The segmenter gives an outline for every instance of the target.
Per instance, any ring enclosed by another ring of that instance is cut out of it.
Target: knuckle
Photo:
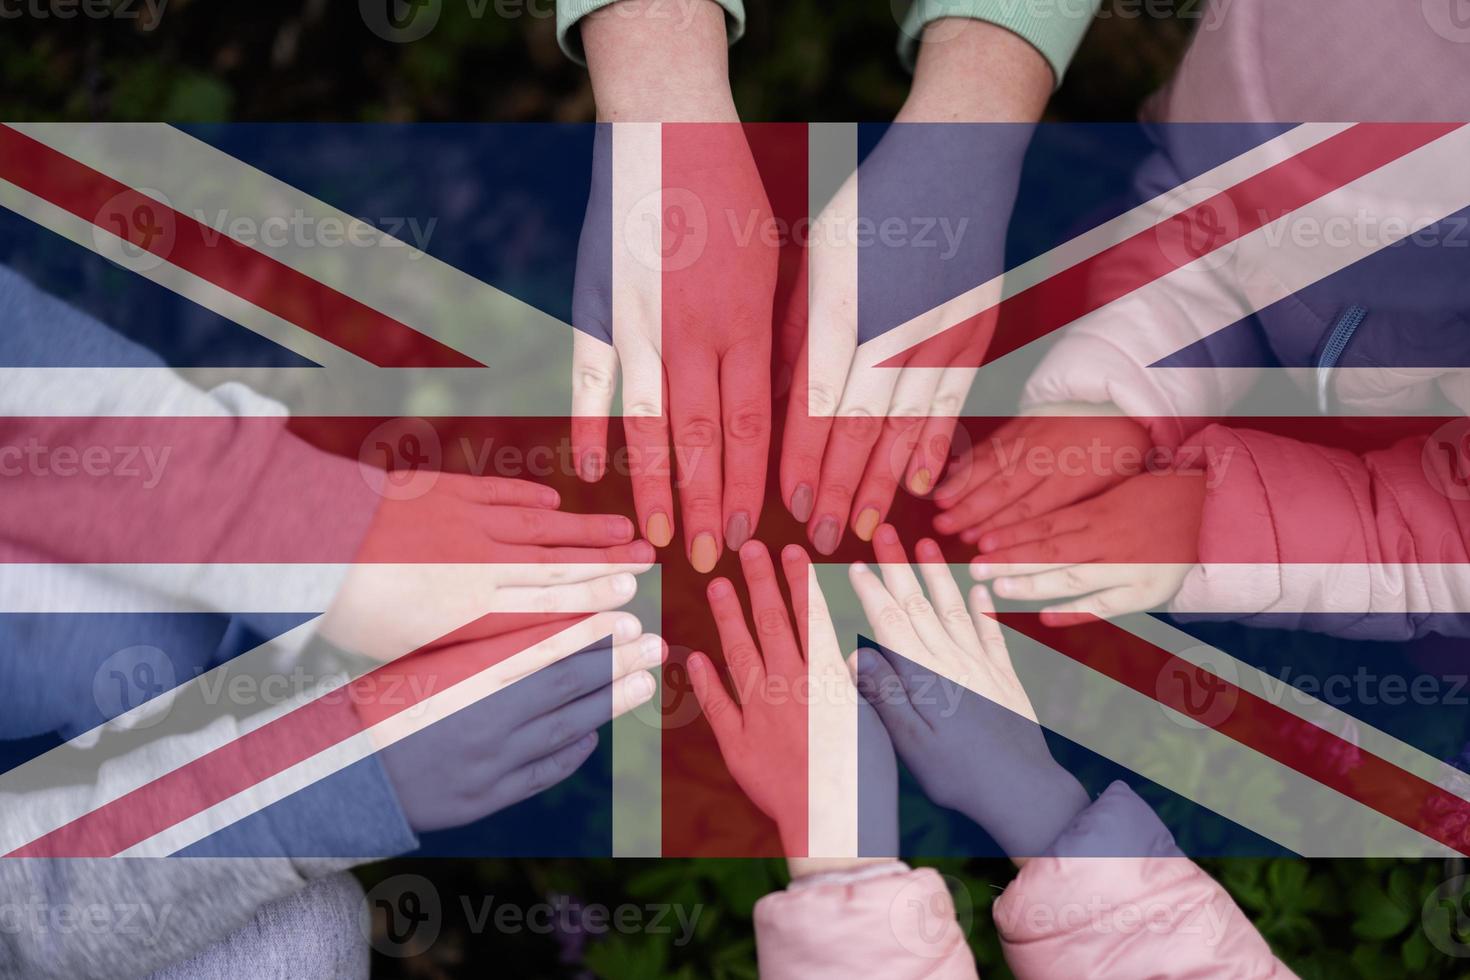
[[[854,407],[844,412],[837,424],[838,430],[848,438],[857,441],[870,442],[876,438],[884,423],[882,419],[875,417],[871,411],[865,407]]]
[[[549,728],[547,745],[548,749],[554,749],[570,741],[575,734],[569,720],[565,718],[556,718]]]
[[[766,437],[769,429],[768,407],[757,401],[743,401],[732,408],[728,413],[726,419],[726,435],[729,440],[744,444],[755,443]]]
[[[561,704],[566,702],[578,691],[578,680],[574,672],[568,668],[555,673],[552,687]]]
[[[904,611],[899,606],[891,604],[886,604],[878,611],[877,620],[877,626],[893,629],[899,628],[907,624],[908,618]]]
[[[936,415],[950,415],[957,414],[962,402],[961,397],[957,394],[946,394],[937,396],[933,403]]]
[[[909,616],[923,616],[928,614],[931,610],[931,605],[927,599],[921,594],[915,594],[904,599],[904,607]]]
[[[731,660],[740,664],[753,665],[759,661],[759,653],[752,644],[741,642],[733,645],[728,651],[728,655]]]
[[[765,637],[773,637],[782,634],[786,628],[785,617],[781,611],[772,608],[762,610],[755,615],[758,632]]]
[[[822,382],[808,384],[807,391],[807,405],[810,413],[822,415],[828,415],[835,411],[839,395],[833,386]]]
[[[591,394],[605,394],[611,392],[613,385],[612,373],[599,367],[584,366],[577,373],[577,385],[583,392]]]
[[[700,448],[708,448],[713,446],[719,438],[719,428],[715,420],[706,415],[696,414],[683,420],[678,427],[678,437],[680,444]]]
[[[1064,572],[1063,579],[1064,584],[1067,589],[1073,591],[1081,591],[1085,588],[1080,571],[1074,568],[1069,568]]]
[[[660,407],[655,401],[645,398],[637,398],[626,402],[625,407],[625,424],[636,426],[660,425]]]
[[[948,621],[955,624],[969,624],[970,620],[967,610],[961,605],[953,605],[944,610],[944,618]]]

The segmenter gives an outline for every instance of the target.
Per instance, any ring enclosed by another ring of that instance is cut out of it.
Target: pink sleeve
[[[1087,977],[1091,980],[1124,980],[1161,975],[1161,965],[1167,964],[1167,976],[1181,980],[1294,977],[1222,887],[1179,850],[1151,808],[1123,783],[1114,783],[1061,835],[1048,856],[1029,860],[992,909],[1007,961],[1018,980],[1051,980],[1058,977]]]
[[[941,876],[932,869],[907,870],[899,866],[894,872],[847,882],[800,884],[762,898],[754,908],[759,974],[764,980],[819,980],[823,978],[882,977],[886,980],[976,980],[978,975],[965,935],[956,918],[953,902]]]
[[[1201,529],[1198,565],[1189,575],[1170,608],[1183,615],[1231,614],[1232,620],[1272,613],[1270,625],[1369,639],[1409,639],[1431,631],[1464,636],[1468,620],[1452,611],[1470,609],[1470,493],[1458,483],[1458,465],[1435,454],[1423,438],[1404,440],[1388,448],[1361,454],[1250,430],[1211,425],[1191,440],[1208,469],[1207,492]]]

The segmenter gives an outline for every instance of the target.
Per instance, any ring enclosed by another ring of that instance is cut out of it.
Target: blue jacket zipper
[[[1353,336],[1367,315],[1367,309],[1354,303],[1343,312],[1330,332],[1327,343],[1318,359],[1316,367],[1317,401],[1319,412],[1325,415],[1329,410],[1329,386],[1332,372],[1341,358]]]

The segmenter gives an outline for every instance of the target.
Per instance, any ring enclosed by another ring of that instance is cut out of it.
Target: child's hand
[[[1018,863],[1041,853],[1089,802],[1085,789],[1053,760],[1032,706],[1014,670],[987,592],[981,585],[971,590],[969,609],[935,542],[926,540],[919,543],[920,568],[930,595],[926,598],[892,527],[884,524],[875,535],[875,551],[882,566],[882,581],[863,564],[852,566],[851,579],[883,650],[859,652],[859,691],[875,706],[898,752],[932,800],[973,818]]]
[[[1008,422],[951,467],[951,474],[935,492],[935,502],[943,512],[934,519],[935,530],[944,534],[960,533],[961,539],[971,544],[987,531],[1043,515],[1099,493],[1142,471],[1153,441],[1139,423],[1115,413],[1111,406],[1069,404],[1049,406],[1045,415],[1031,415]]]
[[[540,622],[618,608],[628,602],[637,590],[633,576],[650,569],[655,554],[647,541],[634,541],[633,523],[623,516],[575,514],[559,511],[559,496],[550,488],[519,480],[437,474],[432,487],[415,498],[383,500],[357,556],[323,620],[321,634],[337,645],[373,659],[389,660],[433,643],[444,634],[476,620],[484,637]]]
[[[539,793],[569,777],[593,754],[600,726],[650,700],[657,687],[650,670],[662,663],[666,648],[658,636],[642,634],[640,622],[629,614],[600,614],[558,632],[547,626],[465,643],[398,660],[357,681],[365,693],[352,699],[364,729],[395,718],[395,713],[429,710],[426,704],[400,709],[404,695],[387,692],[430,692],[458,681],[468,689],[493,688],[493,693],[403,739],[381,747],[379,757],[411,826],[417,831],[439,830],[476,821]]]
[[[1044,622],[1053,626],[1075,625],[1097,617],[1111,617],[1158,608],[1174,597],[1198,557],[1198,540],[1205,493],[1205,474],[1181,471],[1137,476],[1090,500],[1038,518],[982,534],[979,540],[980,555],[970,566],[976,579],[992,579],[996,595],[1015,600],[1071,599],[1042,609]]]
[[[696,652],[688,658],[692,686],[713,731],[730,773],[756,806],[776,823],[795,876],[814,869],[798,860],[810,852],[808,812],[809,786],[822,783],[827,775],[818,770],[825,760],[809,757],[810,713],[816,697],[843,699],[856,706],[864,791],[858,845],[865,854],[891,856],[897,853],[896,769],[890,744],[874,711],[858,697],[842,655],[825,599],[809,575],[810,561],[803,549],[792,544],[782,551],[782,562],[801,639],[794,633],[767,548],[753,540],[739,550],[759,640],[753,640],[732,583],[720,577],[707,588],[727,666],[739,700],[729,697],[709,656]]]

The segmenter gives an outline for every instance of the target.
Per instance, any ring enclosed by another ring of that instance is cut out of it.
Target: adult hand
[[[656,555],[648,541],[633,541],[633,522],[619,515],[584,515],[561,512],[555,490],[525,481],[439,473],[429,491],[408,499],[385,498],[375,514],[356,561],[351,566],[321,625],[322,636],[339,646],[374,659],[389,660],[429,645],[466,623],[475,622],[482,638],[542,621],[614,609],[632,599],[636,589],[635,575],[649,570]]]
[[[810,559],[799,546],[788,546],[781,555],[798,630],[793,629],[766,546],[753,540],[741,549],[740,555],[759,639],[752,637],[733,585],[724,578],[714,580],[707,590],[737,699],[729,695],[708,655],[696,652],[689,657],[690,680],[731,774],[756,806],[776,823],[795,874],[807,873],[824,862],[807,863],[809,787],[823,778],[818,769],[828,761],[808,753],[810,694],[841,699],[846,695],[856,704],[863,806],[859,816],[859,846],[865,856],[897,854],[896,769],[891,748],[874,711],[858,699],[849,672],[841,666],[840,647],[826,601],[810,576]],[[821,669],[836,662],[839,671]]]
[[[668,22],[611,13],[611,6],[587,18],[582,29],[601,118],[618,123],[599,127],[593,185],[581,239],[574,299],[573,444],[580,477],[595,482],[606,470],[606,434],[617,377],[622,374],[624,423],[636,513],[647,538],[662,548],[675,534],[673,486],[678,479],[684,548],[701,573],[713,569],[724,542],[737,549],[751,536],[761,516],[770,428],[771,323],[778,254],[769,202],[724,78],[725,40],[722,8],[701,3],[690,29],[662,37]]]
[[[1070,599],[1042,609],[1042,620],[1049,625],[1066,626],[1158,608],[1174,597],[1198,559],[1198,542],[1206,489],[1206,476],[1203,472],[1173,471],[1138,475],[1091,499],[1047,515],[985,533],[979,539],[980,555],[970,566],[976,579],[991,579],[996,595],[1017,600]]]
[[[481,700],[380,751],[379,756],[409,822],[416,831],[429,831],[471,823],[537,794],[569,777],[594,751],[600,726],[651,699],[657,686],[649,670],[662,662],[665,647],[657,636],[642,633],[637,619],[627,614],[603,614],[587,620],[536,644],[544,629],[479,640],[404,659],[384,669],[399,679],[392,690],[432,690],[438,678],[498,670],[498,689]],[[365,723],[375,721],[372,704],[357,708]],[[584,649],[609,635],[614,638],[611,647]]]
[[[976,444],[955,462],[947,479],[935,490],[935,502],[942,511],[934,520],[935,531],[946,534],[959,533],[961,540],[974,544],[985,532],[1037,517],[1095,495],[1143,471],[1153,442],[1142,425],[1103,405],[1069,404],[1046,406],[1045,410],[1006,422],[983,443]]]
[[[1030,126],[951,125],[962,122],[1031,122],[1038,118],[1052,84],[1046,62],[1026,43],[988,24],[965,22],[957,30],[945,23],[953,38],[923,47],[913,89],[895,124],[831,200],[813,226],[807,264],[809,287],[802,283],[782,334],[799,340],[781,459],[781,489],[792,515],[808,524],[809,538],[819,553],[832,555],[848,525],[866,541],[888,513],[901,480],[912,494],[927,495],[947,461],[955,421],[975,375],[974,358],[989,336],[967,343],[947,368],[883,368],[859,346],[882,336],[897,337],[902,350],[913,330],[891,332],[903,324],[923,326],[943,302],[999,276],[1004,270],[1004,242]]]
[[[921,573],[928,590],[927,598],[892,527],[884,524],[873,538],[882,580],[863,564],[853,565],[850,577],[882,648],[858,652],[859,690],[876,708],[898,752],[930,798],[975,820],[1017,862],[1042,853],[1089,801],[1082,786],[1053,760],[1034,710],[1014,670],[987,591],[980,585],[971,590],[968,607],[935,542],[926,539],[917,546]]]

